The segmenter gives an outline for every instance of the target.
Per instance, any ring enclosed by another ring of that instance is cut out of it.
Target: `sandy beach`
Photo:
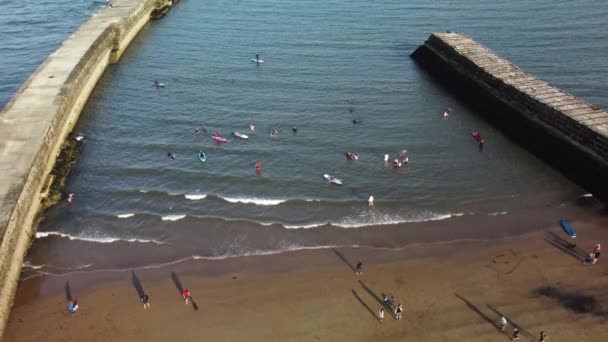
[[[573,222],[578,232],[577,247],[571,250],[566,247],[570,241],[557,225],[533,233],[488,240],[461,240],[448,243],[428,243],[396,250],[355,248],[311,250],[276,255],[188,262],[152,269],[86,272],[60,276],[35,277],[22,282],[5,337],[6,341],[191,341],[199,340],[222,341],[381,341],[500,341],[509,339],[514,325],[520,329],[521,340],[536,341],[541,331],[547,331],[551,341],[591,341],[603,337],[608,309],[606,261],[601,258],[596,265],[584,265],[581,260],[596,241],[608,241],[604,218]],[[384,324],[376,319],[384,293],[396,296],[396,303],[404,304],[404,318],[398,322],[387,309]],[[70,317],[67,312],[67,296],[78,300],[80,307],[76,315]],[[183,304],[179,288],[190,290],[196,306]],[[140,290],[150,295],[151,308],[145,311],[138,299]],[[497,322],[503,314],[510,321],[504,333],[498,330]],[[364,262],[363,276],[354,275],[353,267],[359,259]]]

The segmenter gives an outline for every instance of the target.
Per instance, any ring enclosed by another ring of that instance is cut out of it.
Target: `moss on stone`
[[[83,143],[76,141],[72,135],[69,135],[65,141],[57,158],[54,166],[49,176],[51,184],[46,187],[46,194],[41,201],[41,212],[45,211],[52,206],[60,202],[63,197],[64,187],[73,165],[75,164],[81,152]]]

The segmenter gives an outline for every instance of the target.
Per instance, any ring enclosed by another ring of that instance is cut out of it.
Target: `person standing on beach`
[[[594,252],[594,259],[592,263],[593,264],[595,264],[599,258],[601,250],[601,246],[600,243],[598,243],[595,245]]]
[[[356,265],[356,271],[355,269],[356,275],[362,275],[362,263],[360,260]]]
[[[519,329],[516,327],[513,329],[512,340],[516,340],[519,339],[520,335],[519,337],[520,332],[519,334]]]
[[[507,323],[507,320],[503,315],[499,321],[499,327],[501,331],[504,331],[506,327]]]
[[[395,308],[395,317],[398,321],[399,320],[402,318],[403,306],[404,305],[400,304]]]
[[[545,331],[541,331],[540,334],[539,342],[547,342],[545,341],[549,338],[548,337]]]
[[[378,313],[378,318],[380,323],[383,323],[384,318],[385,314],[383,307],[382,309],[381,307]]]
[[[78,303],[75,299],[74,301],[70,301],[68,305],[68,311],[70,315],[75,315],[75,314],[78,309],[79,308]]]
[[[369,207],[373,207],[374,205],[374,196],[372,195],[370,195],[368,201],[368,205]]]
[[[185,304],[189,304],[190,298],[191,297],[190,293],[188,289],[186,289],[182,292],[182,296],[185,302]]]
[[[140,298],[140,299],[143,305],[144,309],[150,308],[149,296],[145,293],[144,292]]]

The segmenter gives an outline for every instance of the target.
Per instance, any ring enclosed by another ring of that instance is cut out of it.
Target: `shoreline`
[[[214,248],[215,240],[209,240],[199,246],[198,240],[186,241],[176,240],[169,234],[163,241],[141,240],[110,240],[106,242],[92,241],[40,232],[29,254],[27,264],[22,272],[21,279],[39,276],[43,274],[58,275],[67,273],[112,270],[158,268],[164,265],[172,265],[191,260],[217,260],[262,255],[280,255],[294,251],[339,248],[367,248],[380,251],[400,250],[428,244],[450,244],[456,241],[493,241],[535,232],[551,227],[558,227],[558,219],[567,218],[573,223],[603,216],[603,205],[592,198],[584,198],[573,204],[548,208],[530,208],[503,215],[466,215],[438,221],[415,222],[383,226],[373,226],[349,229],[323,226],[309,229],[286,229],[279,225],[263,226],[249,225],[237,222],[228,226],[221,226],[237,234],[242,234],[244,241],[229,248]],[[188,231],[197,227],[198,221],[190,223],[171,223],[165,228],[176,233],[176,237],[183,236],[176,230],[183,229]],[[274,242],[256,241],[259,234],[274,237]],[[214,231],[207,227],[209,236],[214,236]]]
[[[66,338],[66,334],[81,339],[127,341],[135,338],[156,341],[180,338],[189,340],[202,336],[219,340],[249,339],[254,340],[333,340],[347,336],[352,340],[363,341],[379,339],[396,340],[404,336],[420,341],[454,340],[461,337],[474,342],[500,338],[494,323],[499,318],[489,307],[505,313],[509,320],[534,337],[542,330],[547,330],[554,340],[590,339],[601,331],[602,324],[595,324],[603,312],[601,288],[608,284],[602,259],[594,266],[585,266],[579,257],[597,241],[606,241],[608,233],[600,228],[608,221],[604,216],[574,223],[578,233],[576,257],[562,247],[569,242],[560,228],[550,228],[522,235],[499,238],[492,241],[458,242],[450,244],[422,244],[398,250],[347,248],[301,251],[272,255],[216,260],[191,261],[155,269],[116,272],[98,271],[62,276],[32,278],[21,282],[6,336],[19,341]],[[394,322],[388,311],[385,323],[381,327],[372,315],[381,306],[376,302],[382,290],[392,293],[405,304],[405,320]],[[175,283],[187,285],[199,307],[195,314],[181,302]],[[81,309],[74,318],[66,317],[65,289],[80,302]],[[151,296],[152,309],[144,313],[133,285],[138,284]],[[560,297],[576,295],[592,298],[592,305],[578,309]],[[363,277],[353,275],[352,266],[360,260],[365,264]],[[35,321],[35,325],[23,323]]]

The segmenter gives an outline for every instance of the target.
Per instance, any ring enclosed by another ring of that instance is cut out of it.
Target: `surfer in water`
[[[194,133],[196,134],[194,135],[199,135],[200,133],[200,129],[199,128],[195,128]]]
[[[249,124],[249,128],[251,133],[254,133],[255,131],[255,125],[253,124]]]
[[[169,152],[168,151],[167,156],[170,160],[175,160],[175,155],[173,153]]]
[[[279,135],[279,131],[277,129],[273,129],[271,132],[271,136],[277,136]]]
[[[74,193],[70,192],[69,194],[68,192],[67,201],[70,206],[73,203],[74,199]]]
[[[262,166],[261,162],[259,161],[258,160],[255,164],[255,169],[257,170],[261,170]]]
[[[295,135],[297,132],[297,127],[295,126],[292,127],[292,131]]]
[[[159,87],[161,86],[161,84],[158,79],[156,79],[153,84],[154,86]]]
[[[218,131],[216,131],[214,135],[217,139],[218,138],[220,137],[220,132]]]

